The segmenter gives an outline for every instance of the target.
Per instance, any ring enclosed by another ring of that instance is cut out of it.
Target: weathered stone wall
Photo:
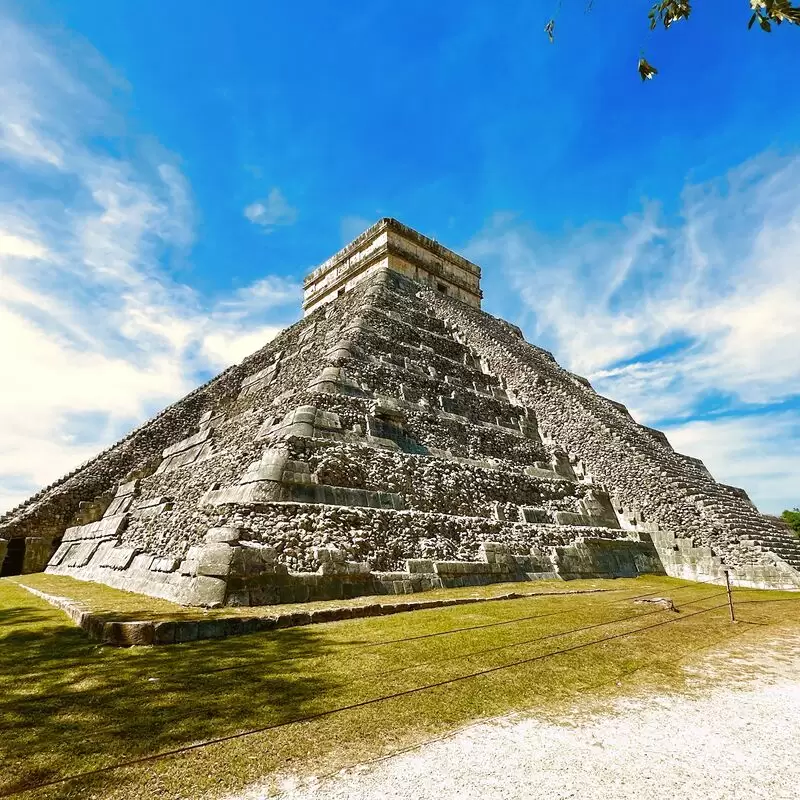
[[[225,526],[208,529],[202,544],[191,547],[179,564],[171,559],[155,559],[132,548],[121,547],[104,537],[110,525],[102,524],[69,531],[47,571],[104,583],[119,588],[149,594],[185,604],[215,607],[222,605],[240,606],[327,600],[379,594],[403,594],[436,588],[485,585],[491,583],[549,578],[585,576],[610,578],[638,574],[642,571],[661,571],[651,543],[643,541],[579,538],[567,546],[553,546],[548,552],[533,548],[520,554],[511,551],[520,548],[483,539],[478,547],[475,560],[437,560],[433,558],[406,559],[402,568],[392,571],[375,570],[369,562],[352,560],[352,553],[331,545],[313,548],[313,558],[320,565],[315,572],[290,572],[277,547],[263,544],[252,529]]]

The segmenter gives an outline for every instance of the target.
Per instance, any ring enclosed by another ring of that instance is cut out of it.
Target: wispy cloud
[[[298,214],[296,209],[290,205],[280,190],[276,187],[271,190],[266,198],[248,205],[244,210],[244,216],[253,223],[263,227],[267,232],[271,232],[275,227],[292,225],[296,222]]]
[[[522,300],[519,318],[532,340],[553,350],[562,363],[590,378],[598,390],[629,405],[635,417],[652,425],[702,418],[713,419],[788,407],[787,415],[800,419],[800,360],[796,355],[800,332],[800,290],[798,253],[800,249],[800,155],[779,156],[768,152],[731,171],[720,180],[685,187],[679,216],[671,218],[653,203],[615,225],[590,225],[554,241],[506,214],[493,220],[468,248],[470,257],[510,278]],[[742,473],[743,465],[735,462],[739,451],[717,448],[722,478]],[[700,447],[706,447],[717,430],[721,443],[729,433],[730,422],[708,423]],[[748,455],[752,462],[762,456],[755,444]],[[786,442],[786,448],[800,448],[800,437]],[[763,425],[770,425],[776,417],[763,416]]]
[[[301,287],[270,276],[227,296],[206,300],[173,277],[170,266],[188,259],[194,237],[192,192],[174,157],[149,142],[126,141],[125,125],[108,99],[112,89],[126,88],[94,51],[69,41],[69,64],[60,57],[59,45],[0,15],[0,159],[6,176],[0,191],[0,350],[0,368],[5,377],[0,395],[0,510],[60,475],[160,407],[194,387],[199,376],[235,361],[264,344],[278,332],[275,309],[298,300]],[[101,141],[113,141],[122,146],[103,148]],[[113,155],[134,152],[135,159]]]

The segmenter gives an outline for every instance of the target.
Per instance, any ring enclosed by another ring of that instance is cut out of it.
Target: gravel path
[[[443,740],[321,780],[285,781],[281,800],[422,800],[426,798],[472,800],[559,800],[569,798],[608,800],[717,800],[785,800],[800,797],[800,637],[794,635],[757,648],[716,656],[692,667],[689,678],[699,689],[690,695],[627,698],[616,701],[611,711],[600,715],[570,715],[558,723],[520,715],[474,725]],[[267,796],[255,786],[236,800],[255,800]]]

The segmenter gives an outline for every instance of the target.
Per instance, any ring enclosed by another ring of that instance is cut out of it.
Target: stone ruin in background
[[[0,519],[0,559],[3,575],[39,571],[72,576],[192,605],[258,605],[553,577],[606,577],[656,573],[700,579],[720,578],[726,566],[739,585],[800,588],[800,545],[756,510],[743,490],[717,483],[699,460],[675,452],[663,434],[635,422],[624,406],[597,394],[587,380],[558,366],[550,353],[525,342],[519,328],[481,311],[480,268],[391,218],[381,220],[313,272],[305,281],[304,318],[257,352],[171,406],[113,446]]]

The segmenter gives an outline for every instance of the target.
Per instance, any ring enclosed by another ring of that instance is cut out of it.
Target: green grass
[[[625,690],[636,680],[655,690],[683,688],[682,662],[739,636],[756,637],[770,634],[797,619],[798,594],[736,590],[740,625],[730,625],[720,587],[680,582],[670,578],[641,578],[634,581],[591,582],[617,591],[605,594],[558,594],[325,624],[168,647],[119,649],[93,644],[58,611],[5,578],[0,585],[0,796],[55,798],[168,798],[214,796],[287,771],[325,771],[389,752],[478,719],[523,709],[553,713],[583,694],[594,699]],[[258,732],[145,763],[121,767],[39,789],[35,785],[254,729]],[[649,591],[671,596],[680,610],[679,614],[633,603],[629,598]],[[304,721],[298,719],[360,703],[366,704]],[[778,598],[790,602],[744,603]]]
[[[37,573],[9,579],[14,582],[29,586],[47,594],[67,598],[77,602],[106,620],[130,621],[139,620],[183,619],[187,620],[250,616],[266,616],[280,612],[309,611],[331,607],[360,606],[375,603],[394,603],[409,600],[432,600],[442,598],[473,597],[491,598],[512,592],[523,594],[536,594],[544,592],[607,591],[621,588],[627,584],[634,585],[629,581],[578,580],[567,583],[561,580],[545,580],[532,583],[510,583],[453,589],[435,590],[415,594],[411,597],[392,595],[369,596],[340,600],[252,607],[232,607],[217,609],[207,609],[181,606],[166,600],[150,597],[64,576]]]

